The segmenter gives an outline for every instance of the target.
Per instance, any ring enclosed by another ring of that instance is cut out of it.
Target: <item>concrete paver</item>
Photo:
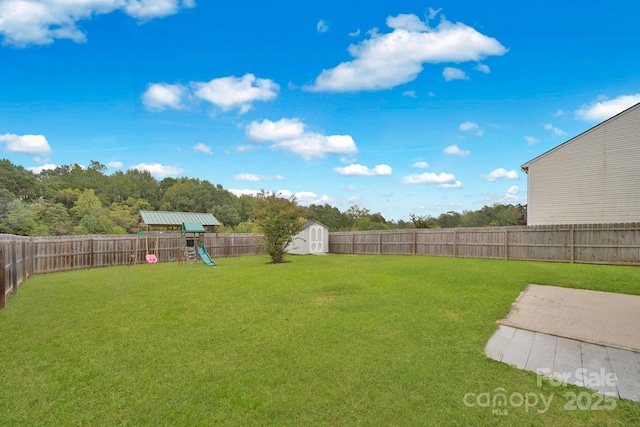
[[[502,325],[499,328],[490,339],[486,346],[485,350],[485,354],[490,358],[496,360],[502,360],[505,351],[509,345],[510,341],[516,330],[515,328],[510,327]]]
[[[515,366],[520,369],[524,369],[526,365],[532,346],[535,333],[530,331],[517,329],[514,334],[508,346],[503,355],[502,360],[505,363]]]
[[[585,371],[581,381],[577,384],[597,391],[602,394],[614,396],[618,396],[617,385],[617,381],[610,362],[606,347],[583,342],[581,342],[582,360],[582,367]]]
[[[613,348],[608,347],[606,350],[608,354],[612,369],[615,373],[618,379],[617,384],[618,393],[621,398],[636,401],[640,401],[640,363],[638,363],[638,358],[640,354],[626,350]]]
[[[530,371],[537,372],[541,371],[545,369],[553,370],[555,357],[555,353],[557,342],[557,337],[544,334],[536,333],[532,345],[525,369]]]

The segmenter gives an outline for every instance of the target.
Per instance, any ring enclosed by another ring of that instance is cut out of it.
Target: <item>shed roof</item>
[[[309,221],[305,221],[307,222],[303,223],[303,229],[305,229],[313,225],[318,225],[323,227],[324,228],[328,229],[329,228],[325,225],[317,221],[311,220]]]
[[[219,226],[220,222],[216,219],[214,215],[210,213],[175,212],[159,211],[149,211],[141,210],[140,215],[143,223],[148,226],[182,226],[183,223],[196,223],[205,226]]]
[[[640,108],[640,103],[638,103],[600,123],[592,127],[578,135],[551,149],[521,165],[521,170],[526,173],[528,173],[529,166],[541,158],[546,156],[555,151],[579,138],[584,135],[602,126],[603,126],[621,116],[637,108]]]

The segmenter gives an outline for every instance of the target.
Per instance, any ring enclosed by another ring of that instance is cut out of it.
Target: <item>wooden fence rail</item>
[[[359,232],[329,232],[329,252],[341,254],[413,255],[462,257],[623,265],[640,265],[640,223],[623,224],[572,225],[556,226],[462,228],[450,229],[415,229]],[[0,234],[0,309],[5,306],[7,296],[17,292],[19,285],[35,274],[108,266],[129,265],[135,262],[145,262],[146,253],[154,253],[160,262],[176,261],[181,257],[180,232],[149,232],[144,235],[99,235],[83,236],[27,237]],[[212,258],[230,257],[263,254],[260,244],[262,236],[257,234],[207,233],[204,239],[205,246]]]
[[[625,265],[640,265],[640,222],[627,224],[598,224],[551,226],[465,228],[445,229],[417,229],[357,232],[338,232],[330,233],[329,242],[329,252],[345,254],[387,254],[441,256],[504,259],[518,260]]]

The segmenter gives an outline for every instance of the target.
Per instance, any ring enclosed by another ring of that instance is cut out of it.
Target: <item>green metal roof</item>
[[[200,224],[203,226],[219,226],[220,222],[216,219],[214,215],[210,213],[173,212],[161,211],[147,211],[141,210],[140,215],[143,223],[148,226],[182,226],[183,223],[193,223]]]
[[[192,233],[199,232],[204,232],[206,231],[201,223],[183,223],[181,229],[183,231]]]

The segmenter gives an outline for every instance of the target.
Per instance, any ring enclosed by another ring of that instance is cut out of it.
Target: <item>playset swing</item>
[[[147,262],[153,264],[158,262],[158,260],[156,254],[158,247],[158,237],[156,234],[156,241],[155,246],[154,253],[149,253],[149,248],[148,235],[146,235],[146,257]]]

